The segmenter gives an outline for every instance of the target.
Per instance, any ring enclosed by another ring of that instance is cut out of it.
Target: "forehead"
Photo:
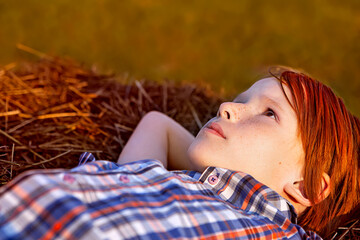
[[[269,77],[271,78],[266,78],[259,80],[252,85],[249,89],[244,92],[239,94],[236,98],[236,99],[241,98],[251,98],[255,96],[264,96],[272,99],[278,101],[287,101],[286,96],[290,97],[290,101],[291,99],[291,95],[290,91],[286,85],[283,85],[284,91],[285,89],[286,97],[281,87],[281,83],[275,78],[273,77]]]

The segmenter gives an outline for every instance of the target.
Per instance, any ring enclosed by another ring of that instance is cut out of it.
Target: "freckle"
[[[281,165],[283,163],[281,161],[277,164]]]

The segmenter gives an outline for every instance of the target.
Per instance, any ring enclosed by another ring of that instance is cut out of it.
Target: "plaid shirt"
[[[198,239],[322,239],[313,232],[306,232],[296,224],[296,214],[292,205],[275,192],[245,173],[219,168],[209,167],[202,174],[192,171],[167,171],[158,160],[144,160],[122,165],[107,161],[92,161],[71,170],[57,169],[27,171],[0,189],[0,239]],[[81,163],[95,159],[91,154],[85,153],[80,160]]]

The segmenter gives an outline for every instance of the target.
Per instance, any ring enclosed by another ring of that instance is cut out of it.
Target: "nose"
[[[240,116],[240,113],[244,107],[244,104],[240,103],[229,102],[225,102],[221,104],[219,108],[218,116],[225,119],[233,121],[238,120]]]

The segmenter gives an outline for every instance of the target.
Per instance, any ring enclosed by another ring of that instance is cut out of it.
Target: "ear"
[[[308,198],[304,191],[304,187],[303,180],[292,183],[288,183],[284,186],[284,190],[286,194],[287,194],[294,200],[304,206],[307,207],[314,205]],[[330,193],[330,178],[328,174],[324,172],[322,175],[321,189],[319,193],[318,197],[315,201],[315,204],[320,202],[326,198]]]

